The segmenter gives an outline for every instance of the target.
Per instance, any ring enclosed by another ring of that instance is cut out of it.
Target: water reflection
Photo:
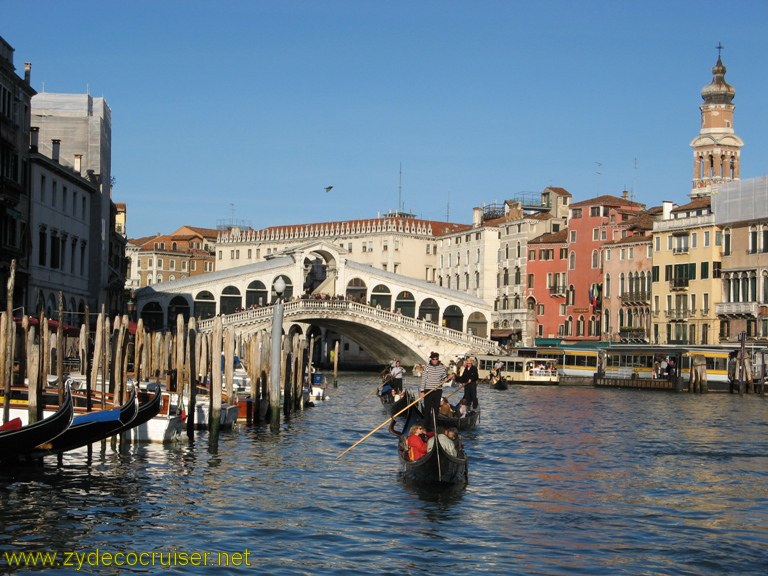
[[[483,418],[476,430],[461,434],[469,456],[469,484],[434,492],[401,480],[395,438],[381,429],[340,459],[336,457],[387,418],[375,396],[367,398],[376,375],[346,375],[331,399],[284,423],[277,435],[264,426],[221,432],[214,451],[205,432],[188,444],[177,446],[143,446],[67,454],[60,464],[50,458],[43,467],[0,471],[0,550],[167,550],[170,546],[185,550],[256,550],[253,569],[279,574],[396,573],[443,572],[561,574],[663,573],[668,574],[763,573],[768,535],[768,451],[765,400],[757,397],[703,396],[586,389],[510,387],[506,392],[480,388]]]

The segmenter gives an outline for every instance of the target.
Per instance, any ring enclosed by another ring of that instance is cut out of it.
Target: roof
[[[558,243],[566,243],[568,238],[568,232],[567,228],[566,228],[557,232],[543,234],[531,240],[529,240],[528,244]]]
[[[644,204],[626,199],[610,195],[603,195],[591,199],[585,200],[572,204],[570,208],[574,208],[598,205],[628,207],[637,207],[644,208]]]
[[[560,187],[549,186],[544,190],[547,190],[552,192],[558,195],[563,196],[572,197],[572,194],[569,192],[564,188]]]
[[[683,212],[698,209],[705,208],[709,208],[711,205],[711,196],[703,196],[695,198],[690,202],[686,204],[676,207],[672,209],[672,213]]]
[[[652,242],[652,235],[637,234],[629,236],[614,241],[610,241],[603,244],[603,246],[633,245],[637,244],[650,243]]]

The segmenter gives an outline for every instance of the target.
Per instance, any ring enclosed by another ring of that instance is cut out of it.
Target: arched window
[[[505,286],[509,285],[509,272],[508,268],[505,267],[503,271],[503,285]]]
[[[474,274],[475,278],[475,289],[479,289],[480,287],[480,276],[479,272],[476,271]]]
[[[502,309],[504,310],[508,310],[508,304],[509,304],[507,295],[505,295],[502,300]]]
[[[599,262],[598,251],[593,249],[592,254],[592,268],[595,269],[599,267]]]
[[[520,285],[521,283],[521,272],[520,267],[515,267],[514,280],[514,284],[516,285]]]
[[[576,255],[574,251],[571,251],[569,257],[569,269],[573,271],[576,267]]]
[[[583,336],[584,334],[584,317],[580,316],[577,322],[577,331],[576,335],[579,336]]]
[[[519,295],[515,295],[514,300],[514,309],[519,309],[520,307],[520,297]]]
[[[619,295],[622,297],[625,295],[625,274],[622,272],[620,275]]]
[[[610,274],[606,274],[605,277],[605,285],[604,294],[607,299],[611,296],[611,279]]]
[[[521,257],[521,244],[518,240],[516,248],[516,257],[519,258]]]

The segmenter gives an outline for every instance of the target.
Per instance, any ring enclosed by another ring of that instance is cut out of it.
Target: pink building
[[[534,310],[535,325],[533,328],[537,344],[555,344],[547,340],[559,338],[565,318],[565,306],[568,248],[568,228],[557,232],[544,234],[528,241],[528,254],[526,287],[526,304],[529,310]]]
[[[563,340],[572,343],[583,341],[599,341],[603,333],[602,325],[603,275],[602,269],[601,248],[608,242],[618,240],[626,236],[628,221],[644,209],[644,205],[630,200],[626,191],[622,197],[606,195],[572,204],[569,217],[566,305]]]

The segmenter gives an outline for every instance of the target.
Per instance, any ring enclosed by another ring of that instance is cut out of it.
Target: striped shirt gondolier
[[[422,376],[422,388],[426,391],[441,387],[447,376],[447,368],[441,364],[434,364],[429,363],[424,369]]]

